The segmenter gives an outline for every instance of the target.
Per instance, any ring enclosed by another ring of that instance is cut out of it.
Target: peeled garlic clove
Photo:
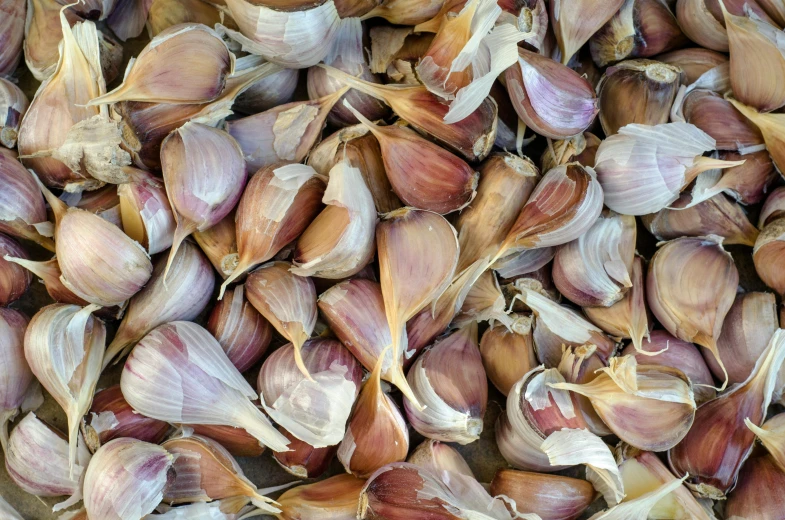
[[[29,105],[29,103],[24,93],[13,83],[4,78],[0,77],[0,145],[10,148],[15,148],[20,123]],[[23,9],[24,9],[24,2],[18,2]],[[0,63],[0,75],[4,66]]]
[[[728,518],[750,518],[773,519],[780,515],[785,505],[782,500],[782,492],[785,487],[785,473],[775,462],[771,456],[760,456],[751,459],[744,464],[739,473],[739,483],[730,494],[725,504],[725,513]]]
[[[695,125],[714,139],[718,150],[729,150],[733,151],[756,147],[763,144],[763,138],[759,130],[746,118],[727,100],[717,93],[707,90],[695,89],[685,96],[681,108],[681,112],[686,122]]]
[[[239,285],[233,289],[229,289],[225,294],[223,299],[218,301],[212,311],[207,321],[206,328],[218,341],[232,363],[241,373],[246,371],[256,364],[266,351],[272,338],[272,328],[270,324],[245,298],[243,285]]]
[[[243,428],[221,425],[189,425],[182,427],[192,429],[194,434],[213,439],[219,442],[228,452],[237,457],[258,457],[264,452],[265,446]]]
[[[765,226],[758,237],[753,250],[753,260],[757,274],[767,286],[771,288],[781,296],[785,294],[785,279],[781,270],[782,258],[782,252],[785,247],[785,219],[778,219]]]
[[[490,326],[483,334],[480,344],[480,349],[484,368],[490,380],[499,391],[506,396],[514,384],[525,374],[536,367],[538,363],[535,354],[532,333],[532,318],[527,316],[514,317],[514,320],[510,329],[499,323]]]
[[[21,165],[13,152],[0,147],[0,232],[27,239],[35,242],[49,250],[54,252],[54,244],[51,239],[41,234],[39,229],[51,235],[50,223],[48,223],[45,202],[34,176]],[[35,224],[45,224],[37,228]]]
[[[729,97],[729,100],[742,114],[756,125],[762,134],[768,151],[774,164],[780,172],[785,168],[785,154],[782,147],[785,140],[785,114],[759,112],[752,107],[743,104]]]
[[[537,133],[553,139],[564,139],[582,132],[590,126],[598,112],[598,103],[594,90],[589,82],[571,69],[547,57],[519,48],[518,64],[506,69],[505,76],[509,95],[516,112],[526,125]]]
[[[610,209],[626,215],[642,215],[657,212],[676,200],[681,190],[694,180],[699,173],[712,169],[734,166],[742,163],[712,159],[701,156],[704,152],[712,150],[717,146],[713,138],[695,126],[685,123],[666,123],[653,126],[630,124],[620,129],[619,133],[604,140],[597,151],[595,168],[605,196],[605,203]]]
[[[356,518],[361,491],[366,482],[351,475],[344,474],[331,477],[327,479],[310,484],[297,486],[283,493],[277,500],[277,504],[281,511],[277,517],[282,520],[315,520],[325,518],[339,520]]]
[[[104,368],[114,359],[125,356],[137,342],[158,326],[173,321],[188,321],[196,319],[206,307],[212,295],[215,282],[214,273],[208,261],[195,244],[185,241],[178,251],[174,260],[171,264],[171,273],[165,279],[166,260],[162,257],[157,260],[152,276],[146,286],[130,300],[123,318],[112,341],[107,347],[104,362]]]
[[[228,359],[217,341],[205,330],[198,325],[180,321],[159,326],[142,339],[133,350],[124,367],[120,383],[124,397],[135,410],[151,418],[178,423],[227,425],[244,428],[262,443],[278,451],[286,450],[287,440],[271,426],[268,420],[252,402],[258,396]],[[180,397],[174,402],[161,402],[161,395],[170,395],[173,391]]]
[[[222,294],[227,285],[254,266],[270,260],[285,246],[303,232],[318,214],[325,188],[324,182],[310,166],[298,164],[287,164],[279,167],[271,166],[256,173],[251,179],[238,204],[236,216],[236,226],[238,253],[236,260],[232,258],[225,259],[227,266],[233,269],[221,288]]]
[[[0,308],[0,358],[5,371],[5,375],[0,386],[0,443],[7,454],[8,439],[8,422],[15,418],[21,408],[28,408],[27,405],[40,404],[29,402],[36,398],[35,393],[40,393],[24,354],[24,336],[28,323],[28,318],[21,312],[6,308]]]
[[[220,276],[225,279],[230,275],[233,269],[231,265],[236,257],[237,253],[237,246],[235,224],[235,212],[232,211],[218,223],[206,230],[193,232],[193,237]]]
[[[251,503],[265,513],[277,514],[280,510],[274,506],[274,501],[260,494],[255,485],[245,477],[239,465],[232,455],[216,441],[196,435],[187,435],[180,437],[175,437],[164,442],[160,447],[173,456],[172,470],[175,478],[163,489],[163,500],[170,504],[177,504],[193,502],[208,502],[214,500],[221,500],[221,510],[227,513],[238,513],[246,504]]]
[[[769,194],[761,209],[759,219],[758,227],[762,229],[767,225],[781,218],[785,217],[785,187],[778,187]]]
[[[567,520],[579,517],[588,507],[594,499],[595,491],[590,482],[584,480],[557,475],[549,475],[537,473],[505,469],[501,469],[496,472],[490,486],[490,495],[495,496],[503,495],[514,502],[519,513],[534,513],[544,520]]]
[[[24,346],[26,359],[34,375],[65,412],[68,420],[69,460],[73,471],[76,465],[77,451],[77,437],[81,420],[90,408],[95,388],[101,372],[101,361],[104,354],[106,334],[104,323],[90,315],[99,307],[93,304],[83,308],[73,305],[54,304],[42,308],[31,320],[25,335]]]
[[[3,36],[0,40],[0,75],[6,75],[10,76],[15,70],[22,56],[22,45],[24,37],[24,23],[27,5],[25,0],[8,0],[3,2],[1,9],[4,13],[3,22],[0,28],[0,32]]]
[[[269,321],[281,335],[293,343],[296,363],[301,372],[308,378],[310,377],[301,355],[301,347],[311,335],[315,326],[317,317],[316,294],[313,282],[310,278],[298,276],[290,272],[291,264],[284,262],[272,262],[259,268],[250,274],[245,284],[246,297],[261,315]]]
[[[382,389],[380,376],[387,348],[376,363],[373,371],[362,387],[346,427],[346,435],[339,446],[337,455],[347,472],[363,479],[388,464],[405,460],[409,447],[409,436],[406,421],[395,403]]]
[[[150,255],[162,252],[172,246],[176,222],[163,183],[152,175],[142,170],[134,169],[133,178],[130,182],[122,184],[117,187],[117,193],[119,197],[123,229],[126,234],[144,247]]]
[[[337,452],[338,446],[333,446],[317,448],[299,439],[283,428],[278,429],[289,440],[288,451],[284,452],[274,452],[273,457],[280,466],[291,475],[303,479],[319,477],[328,470]]]
[[[15,262],[4,259],[5,256],[9,257],[20,258],[24,260],[29,258],[26,252],[19,243],[7,236],[0,233],[0,305],[5,306],[19,299],[27,290],[31,281],[31,277],[30,272]]]
[[[173,2],[168,0],[154,0],[150,3],[148,17],[148,29],[151,37],[155,37],[171,26],[187,23],[202,24],[212,28],[218,23],[222,22],[223,18],[217,7],[201,0],[189,0]]]
[[[118,438],[103,446],[93,455],[84,477],[84,503],[88,516],[110,520],[122,520],[139,519],[152,512],[161,501],[165,490],[172,482],[174,478],[173,464],[174,456],[163,447],[129,438]]]
[[[285,68],[255,82],[239,95],[232,106],[237,111],[248,114],[256,114],[291,102],[298,83],[299,73],[298,69]],[[245,64],[244,60],[249,57],[237,58],[236,65],[236,70],[240,70]]]
[[[596,151],[601,141],[600,139],[590,132],[585,132],[570,138],[556,141],[544,151],[540,161],[542,170],[547,172],[559,165],[576,162],[589,167],[594,167],[595,157]]]
[[[461,272],[482,257],[495,254],[532,192],[540,177],[539,172],[531,160],[505,152],[492,154],[479,166],[480,180],[477,187],[477,194],[469,206],[461,211],[455,223],[460,247],[460,258],[456,271]]]
[[[307,369],[302,374],[295,357],[295,347],[290,344],[276,350],[264,362],[258,376],[258,388],[263,407],[273,420],[298,439],[318,448],[336,445],[344,438],[346,422],[350,414],[362,380],[362,367],[340,341],[317,338],[305,342],[301,348],[302,365]],[[305,374],[310,374],[310,381]]]
[[[755,435],[744,423],[747,419],[754,425],[762,425],[775,386],[779,370],[785,355],[785,332],[779,328],[771,338],[765,352],[759,358],[752,372],[744,382],[713,400],[704,403],[697,411],[694,424],[687,436],[667,454],[671,467],[677,475],[688,475],[687,482],[690,488],[701,496],[720,500],[736,485],[739,469],[752,451]]]
[[[559,0],[549,5],[549,17],[558,43],[561,56],[561,62],[566,65],[572,57],[589,39],[595,33],[619,11],[625,0],[614,0],[606,2],[600,2],[593,0],[586,2],[581,2],[577,0]]]
[[[457,442],[461,444],[468,444],[478,439],[482,431],[488,391],[486,375],[477,343],[477,324],[470,324],[438,342],[420,355],[409,370],[407,379],[418,401],[426,407],[420,411],[408,401],[403,402],[407,417],[414,430],[427,437],[445,442]]]
[[[116,438],[129,437],[154,444],[160,443],[170,428],[168,423],[147,417],[143,415],[136,413],[124,398],[119,385],[115,385],[95,393],[91,408],[82,427],[82,432],[88,447],[93,452],[97,451],[101,446]]]
[[[456,449],[445,443],[430,439],[422,442],[413,452],[409,457],[406,462],[426,469],[438,474],[446,471],[461,474],[474,478],[474,474],[463,457]]]
[[[82,484],[83,474],[90,460],[90,455],[81,438],[79,442],[78,461],[70,467],[68,442],[61,433],[38,418],[34,413],[30,412],[20,421],[11,433],[5,452],[5,466],[11,480],[26,492],[39,497],[54,497],[68,495],[68,499],[54,507],[54,511],[66,508],[79,502],[82,498]]]
[[[656,125],[668,122],[671,108],[679,87],[680,70],[676,67],[650,60],[629,60],[608,68],[602,78],[597,88],[600,111],[599,120],[606,135],[610,136],[615,134],[623,127],[631,123],[646,125]]]
[[[728,62],[728,57],[724,54],[711,50],[699,47],[695,47],[676,50],[655,56],[657,60],[667,64],[676,66],[682,69],[682,83],[688,86],[692,84],[706,72],[720,65]]]

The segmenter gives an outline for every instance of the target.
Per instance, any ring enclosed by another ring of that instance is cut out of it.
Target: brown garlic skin
[[[755,243],[753,250],[753,260],[757,274],[765,284],[782,297],[785,297],[785,272],[782,268],[785,251],[785,218],[775,220],[764,227]]]
[[[16,241],[10,237],[0,233],[0,306],[6,306],[20,298],[27,290],[32,279],[31,272],[17,264],[2,258],[6,256],[28,259],[29,257],[23,247]]]
[[[748,460],[741,469],[739,473],[739,481],[736,487],[730,494],[725,504],[725,512],[726,518],[746,518],[760,520],[777,520],[782,518],[782,513],[785,508],[785,473],[776,464],[770,455],[765,455]]]
[[[266,447],[244,429],[225,425],[187,425],[187,428],[191,428],[195,434],[210,438],[220,443],[228,452],[237,457],[259,457],[264,451]]]
[[[512,330],[508,330],[504,325],[497,323],[489,327],[483,334],[480,344],[480,350],[486,373],[493,384],[502,394],[507,395],[514,384],[524,375],[537,366],[538,362],[535,352],[532,334],[532,318],[528,316],[521,316],[513,321]]]
[[[301,479],[316,478],[325,473],[329,468],[338,450],[338,446],[333,446],[316,448],[298,439],[283,428],[279,427],[279,431],[289,440],[288,451],[284,452],[273,452],[273,457],[280,466],[289,473]]]
[[[587,481],[575,478],[512,470],[500,469],[496,473],[490,485],[490,492],[492,496],[504,495],[515,501],[518,513],[535,513],[543,520],[575,520],[585,511],[594,499],[595,492],[593,486]]]
[[[707,90],[696,89],[685,96],[681,110],[686,121],[698,127],[716,140],[717,150],[725,150],[736,151],[745,147],[750,147],[764,144],[763,137],[755,125],[747,119],[729,102],[720,94]]]
[[[682,69],[683,75],[682,81],[684,85],[689,85],[693,83],[704,73],[717,66],[728,62],[728,56],[722,53],[700,47],[694,47],[676,50],[656,56],[655,59],[667,64],[676,66]]]

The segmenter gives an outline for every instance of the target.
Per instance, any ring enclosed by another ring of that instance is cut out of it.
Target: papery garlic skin
[[[595,491],[592,485],[588,481],[562,476],[504,469],[500,469],[496,472],[490,485],[489,491],[492,496],[498,496],[502,495],[513,500],[517,511],[521,513],[533,513],[543,520],[571,520],[579,517],[588,507],[594,499]]]
[[[540,162],[543,171],[549,171],[559,165],[577,162],[585,166],[594,167],[596,151],[601,141],[597,136],[590,132],[585,132],[571,137],[567,139],[560,140],[553,142],[553,146],[546,148],[541,157]]]
[[[145,171],[134,169],[134,177],[130,182],[122,184],[117,187],[117,193],[119,197],[123,229],[127,235],[143,246],[150,255],[160,253],[172,246],[176,224],[163,184],[160,180]]]
[[[608,3],[593,1],[583,4],[575,0],[559,0],[549,5],[549,15],[561,53],[561,60],[563,64],[567,64],[575,53],[585,44],[594,33],[598,30],[622,7],[624,0],[614,0]]]
[[[785,416],[781,413],[773,416],[764,422],[761,426],[757,426],[749,420],[745,420],[746,426],[753,431],[763,445],[768,451],[776,464],[781,470],[785,471],[785,450],[783,447],[782,439],[785,434]]]
[[[110,520],[139,520],[149,513],[161,502],[164,490],[169,482],[174,457],[162,447],[129,438],[120,438],[112,441],[101,447],[93,456],[85,473],[84,484],[84,503],[89,517]]]
[[[4,259],[5,256],[25,259],[29,258],[26,252],[19,243],[10,237],[0,233],[0,305],[7,305],[19,299],[27,290],[31,281],[31,277],[30,272],[19,265]]]
[[[17,159],[16,154],[4,148],[0,148],[0,232],[31,240],[38,243],[50,251],[54,251],[54,245],[51,239],[41,235],[35,224],[44,224],[49,227],[44,199],[33,175],[23,167]]]
[[[8,441],[8,422],[12,420],[30,395],[36,384],[32,373],[24,355],[24,336],[29,320],[23,313],[12,309],[0,308],[0,364],[3,368],[4,376],[0,381],[0,442],[5,452]]]
[[[217,7],[209,3],[198,0],[193,0],[181,2],[171,2],[167,0],[148,0],[145,2],[150,4],[147,19],[148,32],[151,37],[155,37],[169,27],[184,23],[198,23],[209,27],[213,27],[224,20]]]
[[[159,326],[142,339],[133,350],[127,360],[121,376],[121,387],[125,398],[135,410],[149,417],[172,423],[226,425],[244,428],[261,442],[278,451],[285,451],[287,440],[275,430],[264,415],[251,402],[257,395],[227,358],[220,345],[206,330],[193,323],[180,321]],[[171,395],[171,399],[161,401],[161,395]]]
[[[19,125],[29,105],[29,103],[23,92],[14,84],[4,78],[0,77],[0,144],[8,148],[15,148],[18,133]],[[2,66],[0,63],[0,76],[2,75]],[[24,6],[24,2],[17,2],[21,5]]]

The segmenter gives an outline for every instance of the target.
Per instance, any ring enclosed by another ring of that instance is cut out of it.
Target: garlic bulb
[[[287,164],[278,167],[270,166],[256,173],[251,179],[238,204],[236,216],[236,226],[238,253],[237,259],[231,258],[225,260],[229,264],[233,264],[233,270],[222,286],[222,291],[234,280],[254,266],[270,260],[285,246],[302,233],[318,214],[325,188],[324,183],[312,167],[298,164]]]
[[[510,329],[499,323],[490,326],[483,334],[480,344],[480,351],[485,371],[489,379],[502,394],[508,395],[513,385],[538,364],[535,353],[532,332],[532,318],[528,316],[518,316],[512,315],[513,321]]]
[[[85,470],[90,460],[90,454],[80,437],[78,448],[77,458],[72,466],[69,460],[69,449],[68,442],[62,434],[38,418],[34,413],[30,411],[18,424],[11,433],[5,452],[5,466],[11,480],[26,492],[41,497],[54,497],[68,495],[68,499],[54,506],[54,511],[70,507],[82,500],[82,483]]]
[[[26,252],[18,242],[11,238],[0,233],[0,305],[7,305],[19,299],[27,290],[31,281],[31,277],[30,272],[17,263],[4,259],[4,257],[20,258],[24,260],[29,258]]]
[[[194,231],[202,231],[215,225],[235,207],[243,191],[248,176],[238,143],[227,133],[199,123],[188,122],[170,134],[161,144],[161,162],[166,190],[177,223],[170,252],[165,278],[183,240]]]
[[[578,517],[585,511],[594,499],[595,491],[592,485],[584,480],[557,475],[551,475],[505,469],[499,469],[491,480],[489,492],[493,497],[502,495],[513,501],[517,510],[521,513],[534,513],[544,520],[565,520]]]
[[[124,397],[135,410],[149,417],[169,422],[181,423],[226,425],[244,428],[262,443],[278,451],[285,451],[287,440],[271,426],[267,418],[250,402],[258,396],[228,359],[218,343],[209,333],[196,324],[181,321],[160,325],[138,343],[125,363],[120,382]],[[173,395],[173,399],[161,400],[162,395]]]
[[[614,0],[607,2],[601,2],[594,0],[587,3],[582,3],[577,0],[558,0],[549,5],[549,16],[559,47],[562,63],[566,65],[572,57],[589,39],[597,31],[614,16],[624,4],[624,0]]]
[[[429,439],[422,442],[412,453],[409,457],[406,462],[429,470],[440,474],[443,470],[468,476],[474,478],[474,474],[461,454],[454,448],[448,444]]]
[[[102,446],[93,456],[84,476],[84,502],[88,517],[110,520],[139,520],[152,511],[162,500],[164,491],[172,480],[174,456],[159,446],[129,438],[118,438]]]
[[[265,319],[269,321],[281,335],[293,344],[296,364],[306,378],[311,377],[303,362],[301,350],[303,345],[313,332],[317,317],[316,294],[313,282],[310,278],[298,276],[290,272],[292,266],[286,262],[272,262],[262,266],[249,275],[245,285],[247,299]]]
[[[172,246],[176,224],[174,216],[164,187],[160,180],[145,171],[134,169],[134,175],[130,182],[122,184],[117,187],[117,193],[119,197],[123,229],[126,234],[144,247],[150,255],[160,253]]]
[[[420,355],[410,369],[407,378],[410,386],[419,403],[425,406],[425,410],[419,410],[406,400],[404,404],[406,415],[413,428],[426,437],[446,442],[465,444],[478,440],[483,427],[483,421],[488,395],[487,380],[477,342],[477,327],[475,323],[470,323],[434,345]]]
[[[8,442],[8,423],[15,418],[21,408],[29,409],[40,404],[42,397],[37,383],[24,356],[24,336],[28,323],[28,318],[21,312],[6,308],[0,308],[0,356],[4,372],[4,376],[0,385],[0,442],[5,452]]]
[[[273,456],[276,462],[288,473],[300,479],[315,478],[325,473],[329,468],[338,450],[338,445],[333,446],[317,448],[297,438],[283,428],[278,429],[289,441],[288,452],[274,452]]]
[[[51,236],[51,229],[45,230],[52,225],[48,223],[44,199],[33,175],[25,169],[10,150],[0,148],[0,232],[27,239],[35,242],[49,250],[54,251],[54,244],[50,238],[42,235],[39,229]],[[37,223],[43,226],[36,227]]]
[[[757,274],[767,286],[771,288],[779,295],[785,295],[785,282],[781,268],[782,253],[785,242],[785,219],[778,219],[765,226],[757,238],[753,252],[753,260]]]
[[[305,485],[301,485],[284,492],[277,500],[277,505],[282,511],[275,516],[281,520],[315,520],[319,519],[340,520],[354,520],[357,516],[357,512],[360,501],[360,494],[366,482],[351,475],[343,474],[334,476],[324,480]]]
[[[169,263],[162,257],[157,260],[152,276],[146,286],[130,300],[122,320],[111,343],[107,347],[104,359],[104,367],[108,365],[112,360],[127,355],[131,348],[149,332],[158,326],[173,321],[188,321],[196,319],[207,305],[212,295],[215,281],[213,271],[208,261],[195,244],[185,241],[177,252],[173,262]],[[171,272],[165,281],[165,269],[171,266]]]
[[[265,360],[258,377],[258,388],[262,406],[274,421],[298,439],[316,448],[321,448],[336,445],[344,438],[346,422],[350,414],[362,380],[362,370],[360,364],[342,344],[335,340],[317,338],[307,341],[301,348],[302,362],[312,379],[308,379],[299,369],[295,359],[295,348],[290,343],[278,349]]]
[[[782,500],[782,491],[785,487],[785,472],[775,464],[771,456],[763,456],[750,459],[744,464],[739,473],[739,483],[729,496],[725,506],[725,512],[728,518],[750,518],[773,519],[780,515],[785,504]]]
[[[13,83],[4,78],[0,77],[0,145],[10,148],[15,148],[20,123],[29,105],[29,103],[24,93]],[[24,9],[24,2],[13,1],[17,3]],[[0,73],[2,74],[3,65],[0,62]],[[13,19],[13,15],[9,18]],[[2,63],[2,57],[0,57]]]
[[[104,354],[106,333],[104,324],[91,314],[99,307],[92,305],[82,308],[75,305],[54,304],[42,308],[31,320],[26,331],[24,343],[25,356],[33,374],[65,412],[68,421],[69,459],[73,471],[76,464],[78,431],[82,418],[90,408],[96,385],[101,372],[101,361]]]
[[[235,213],[233,210],[219,222],[207,230],[194,232],[193,237],[220,276],[225,280],[231,273],[230,261],[237,253],[237,246],[235,224]],[[230,270],[228,272],[224,271],[226,267]]]

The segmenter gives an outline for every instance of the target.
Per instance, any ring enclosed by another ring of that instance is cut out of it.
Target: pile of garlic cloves
[[[0,519],[119,520],[191,519],[372,520],[784,519],[785,484],[785,0],[101,0],[0,0],[0,441],[6,468],[0,475]]]

